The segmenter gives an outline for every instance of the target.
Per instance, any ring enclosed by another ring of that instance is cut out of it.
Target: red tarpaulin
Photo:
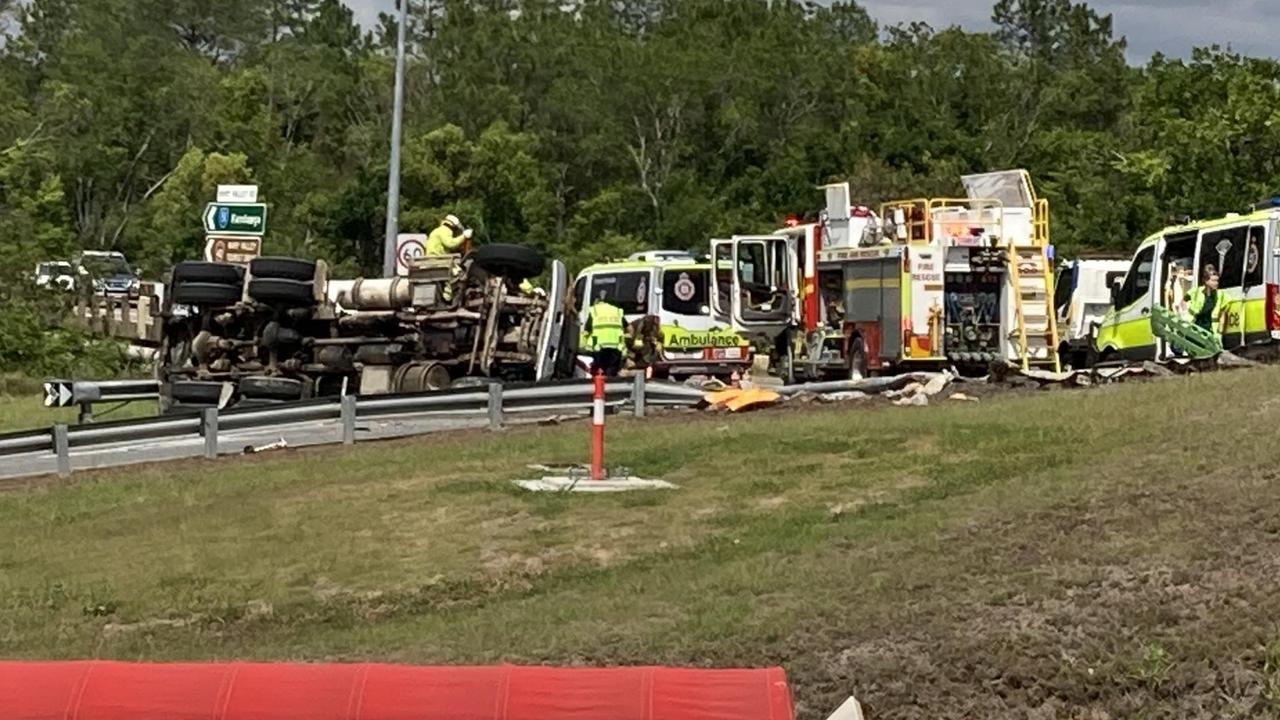
[[[794,720],[789,690],[781,668],[708,670],[649,667],[604,668],[494,667],[425,667],[370,664],[266,664],[262,663],[146,664],[98,661],[58,662],[0,662],[0,719],[16,720]]]

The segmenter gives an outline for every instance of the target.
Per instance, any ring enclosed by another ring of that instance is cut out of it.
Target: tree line
[[[957,193],[962,173],[1026,166],[1053,205],[1053,238],[1063,253],[1086,247],[1124,251],[1175,215],[1205,216],[1240,209],[1280,188],[1280,62],[1200,48],[1187,59],[1156,56],[1141,66],[1129,64],[1110,17],[1070,0],[997,0],[990,33],[913,24],[882,27],[856,2],[817,3],[782,0],[411,0],[400,223],[402,231],[428,231],[449,211],[469,221],[483,240],[526,243],[577,264],[646,247],[701,248],[711,236],[771,229],[787,214],[819,207],[818,184],[847,179],[860,202],[872,205],[893,197]],[[38,260],[64,258],[81,249],[120,249],[152,276],[203,251],[200,210],[221,182],[255,182],[272,207],[265,251],[325,258],[343,273],[378,273],[381,262],[396,26],[390,15],[363,29],[339,0],[0,0],[0,272],[8,276],[0,301],[15,308],[27,299],[21,278]],[[15,362],[0,349],[0,370]]]

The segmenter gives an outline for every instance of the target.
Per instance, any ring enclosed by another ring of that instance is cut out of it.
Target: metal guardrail
[[[42,383],[45,394],[44,404],[47,408],[80,406],[79,423],[92,422],[92,406],[96,403],[123,402],[157,399],[159,392],[159,384],[155,379],[145,380],[80,381],[59,379],[53,379]]]
[[[295,422],[339,420],[339,432],[333,442],[354,443],[357,420],[391,416],[434,417],[487,416],[490,429],[501,429],[506,413],[539,412],[563,412],[590,409],[592,402],[592,383],[574,380],[535,385],[508,387],[496,382],[484,386],[433,392],[323,398],[267,406],[225,409],[207,408],[194,413],[75,426],[58,424],[46,429],[0,434],[0,457],[45,452],[57,455],[58,475],[70,475],[72,450],[96,446],[188,437],[205,439],[204,456],[217,457],[219,431],[260,429]],[[686,406],[698,403],[704,395],[701,390],[673,383],[646,381],[642,375],[628,380],[613,379],[606,383],[606,403],[615,407],[630,405],[635,416],[643,418],[647,406]]]

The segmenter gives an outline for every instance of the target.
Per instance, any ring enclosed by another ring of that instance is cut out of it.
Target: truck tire
[[[210,306],[230,306],[239,302],[242,296],[242,291],[240,287],[226,284],[206,282],[184,282],[175,283],[173,294],[173,302],[185,305]]]
[[[315,300],[313,282],[279,278],[255,278],[249,280],[248,293],[252,299],[268,305],[295,306],[303,306],[312,304]]]
[[[478,247],[470,254],[476,266],[494,275],[518,281],[540,275],[545,267],[545,258],[537,251],[523,246],[508,244],[491,244]]]
[[[314,261],[283,257],[259,257],[250,260],[250,271],[254,279],[282,279],[309,282],[315,279],[316,265]]]
[[[302,381],[291,378],[260,376],[243,377],[239,382],[238,387],[241,397],[255,399],[286,400],[297,400],[302,398],[305,392],[305,386]]]
[[[244,268],[235,264],[195,261],[185,261],[177,264],[174,269],[172,277],[174,283],[190,282],[199,283],[208,283],[242,287],[245,273]]]
[[[224,384],[216,381],[185,381],[175,381],[169,384],[169,396],[172,402],[177,404],[215,406],[220,402]]]

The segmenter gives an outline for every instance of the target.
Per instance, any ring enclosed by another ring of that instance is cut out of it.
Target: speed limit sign
[[[425,234],[401,234],[397,235],[396,269],[397,275],[406,276],[415,260],[424,256],[427,237]]]

